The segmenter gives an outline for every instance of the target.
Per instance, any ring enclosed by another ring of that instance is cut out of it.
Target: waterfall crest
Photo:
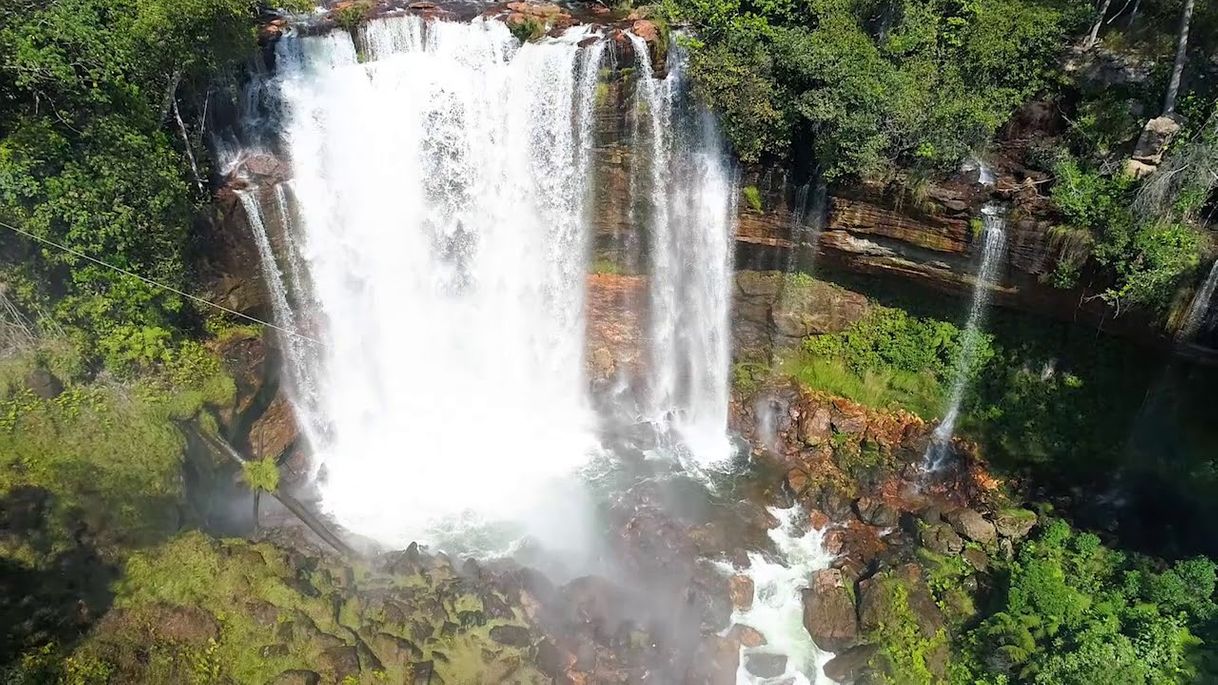
[[[690,102],[683,78],[683,60],[676,46],[665,79],[654,79],[647,45],[640,37],[629,35],[639,62],[636,89],[636,115],[647,123],[636,128],[637,158],[648,158],[647,190],[650,281],[648,333],[649,375],[648,410],[652,421],[672,429],[682,448],[700,464],[723,462],[733,451],[727,435],[729,394],[731,277],[736,199],[734,175],[711,114]]]
[[[990,298],[990,287],[996,284],[1006,240],[1005,229],[1005,218],[1002,206],[991,202],[982,209],[983,234],[981,263],[976,276],[967,322],[963,333],[960,353],[955,364],[954,377],[949,393],[944,417],[934,432],[923,459],[925,468],[932,471],[937,470],[950,455],[950,444],[968,383],[975,362],[984,314]]]
[[[472,521],[510,519],[534,499],[529,494],[578,469],[596,446],[583,365],[585,271],[588,231],[585,207],[591,107],[603,46],[577,47],[582,33],[520,45],[500,22],[427,22],[410,16],[378,19],[364,26],[355,42],[346,32],[283,39],[277,47],[283,147],[291,156],[298,219],[293,228],[310,287],[311,308],[323,347],[302,372],[319,388],[317,413],[307,417],[315,461],[325,473],[319,481],[322,506],[345,527],[390,545],[435,538],[435,530]]]

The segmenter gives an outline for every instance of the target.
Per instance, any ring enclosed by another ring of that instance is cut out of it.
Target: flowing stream
[[[733,453],[727,432],[730,354],[730,310],[736,183],[713,117],[690,103],[683,76],[683,58],[675,45],[665,79],[654,78],[647,45],[637,36],[629,34],[639,62],[636,89],[636,116],[647,123],[637,127],[635,160],[648,159],[647,193],[649,217],[645,227],[650,236],[649,409],[652,422],[673,427],[681,449],[702,466],[722,462]]]
[[[950,445],[968,384],[974,370],[983,320],[993,286],[997,283],[1006,239],[1005,230],[1005,217],[1002,206],[992,202],[982,209],[983,230],[981,263],[976,275],[967,321],[962,337],[960,354],[955,362],[954,377],[950,388],[944,417],[934,432],[923,459],[923,467],[929,471],[937,471],[950,457]]]

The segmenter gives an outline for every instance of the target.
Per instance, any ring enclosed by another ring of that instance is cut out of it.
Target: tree
[[[1087,49],[1092,48],[1096,43],[1098,39],[1098,35],[1111,4],[1111,0],[1103,0],[1098,12],[1098,14],[1090,32],[1087,40],[1083,46]]]
[[[1179,28],[1176,52],[1171,76],[1165,97],[1163,109],[1163,115],[1174,113],[1179,88],[1187,57],[1187,48],[1190,26],[1195,6],[1195,0],[1185,0]]]

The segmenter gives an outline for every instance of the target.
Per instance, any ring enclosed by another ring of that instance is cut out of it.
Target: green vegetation
[[[954,375],[963,351],[965,333],[952,324],[932,319],[914,317],[901,310],[876,306],[869,315],[843,332],[806,338],[801,350],[783,363],[782,370],[807,385],[872,406],[886,408],[901,407],[928,419],[941,413],[944,393]],[[993,355],[989,336],[981,335],[977,342],[970,367],[964,372],[971,378],[986,366]]]
[[[1015,108],[1032,97],[1057,86],[1057,60],[1070,35],[1085,25],[1091,5],[1065,0],[980,0],[963,4],[907,0],[885,4],[819,0],[808,3],[743,3],[738,0],[675,0],[670,11],[695,23],[699,38],[691,41],[690,71],[697,94],[720,114],[725,131],[742,160],[788,159],[792,146],[810,143],[826,180],[883,176],[895,166],[943,170],[956,164],[968,151],[984,145]]]
[[[753,211],[760,212],[764,209],[759,189],[753,185],[743,187],[742,194],[747,204]]]
[[[75,250],[182,290],[187,280],[185,253],[196,211],[207,196],[203,183],[209,172],[201,122],[212,82],[243,62],[253,49],[257,2],[250,0],[62,0],[49,3],[5,3],[0,15],[0,129],[0,220]],[[107,362],[154,361],[193,315],[179,296],[5,231],[0,237],[0,274],[20,307],[65,329],[91,355],[104,355]]]
[[[545,23],[534,17],[526,16],[514,23],[509,23],[509,29],[513,36],[523,43],[539,39],[545,34],[546,30]]]
[[[358,29],[372,14],[376,6],[372,0],[357,0],[357,1],[337,9],[334,13],[336,24],[353,35]]]
[[[1038,539],[1023,543],[1015,559],[1004,568],[991,613],[957,642],[959,656],[953,663],[952,681],[958,683],[1170,683],[1209,682],[1215,675],[1211,656],[1200,650],[1201,638],[1215,639],[1215,564],[1207,558],[1191,558],[1166,567],[1104,547],[1094,534],[1073,532],[1066,523],[1055,519],[1046,526]]]
[[[278,491],[280,475],[278,467],[273,459],[256,459],[245,462],[242,466],[242,479],[250,488],[264,492],[272,493]]]

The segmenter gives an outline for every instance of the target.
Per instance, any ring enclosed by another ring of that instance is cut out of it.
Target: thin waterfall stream
[[[1177,334],[1177,340],[1182,342],[1189,341],[1198,334],[1206,320],[1208,315],[1211,310],[1215,292],[1218,288],[1218,261],[1215,261],[1201,287],[1196,293],[1185,316],[1184,321]]]
[[[944,416],[934,432],[923,458],[923,469],[933,472],[939,470],[951,457],[950,447],[966,390],[973,373],[982,327],[992,288],[997,283],[1006,241],[1004,207],[992,201],[982,209],[983,228],[982,232],[981,261],[976,274],[968,316],[961,342],[961,348],[954,367],[954,376],[948,395]]]

